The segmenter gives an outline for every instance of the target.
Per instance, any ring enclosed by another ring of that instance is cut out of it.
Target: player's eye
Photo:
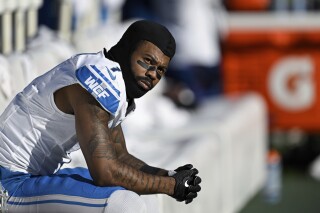
[[[144,58],[145,63],[150,64],[151,64],[151,59],[149,58]]]
[[[167,69],[159,67],[157,70],[158,73],[162,76],[165,74],[166,70]]]

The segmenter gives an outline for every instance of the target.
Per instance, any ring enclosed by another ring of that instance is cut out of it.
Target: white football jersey
[[[61,88],[74,84],[79,84],[95,97],[102,107],[111,114],[111,118],[108,125],[111,129],[123,121],[126,115],[128,106],[126,98],[125,86],[121,70],[119,64],[104,57],[103,51],[92,54],[80,54],[74,56],[55,67],[51,70],[32,81],[22,92],[18,93],[0,117],[0,165],[13,171],[18,171],[27,173],[44,175],[54,173],[60,168],[63,163],[70,162],[69,152],[79,149],[75,128],[75,119],[74,115],[64,113],[57,108],[54,101],[54,92]]]

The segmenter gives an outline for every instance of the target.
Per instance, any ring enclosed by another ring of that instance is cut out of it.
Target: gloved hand
[[[195,192],[199,192],[201,189],[202,188],[198,185],[201,183],[201,179],[200,177],[195,175],[195,176],[191,177],[193,178],[188,181],[189,186],[189,190],[192,192],[197,191]],[[183,166],[181,166],[174,170],[175,172],[179,172],[185,170],[189,170],[193,169],[193,166],[192,164],[186,164]],[[194,170],[196,170],[196,173],[194,174],[198,174],[198,171],[195,167]],[[186,201],[186,205],[187,203],[189,201]],[[199,191],[196,190],[200,189],[199,190]],[[190,203],[192,201],[191,199]]]
[[[172,196],[173,197],[178,201],[180,202],[185,201],[186,205],[187,204],[193,201],[193,199],[197,197],[197,191],[198,193],[201,189],[201,188],[199,184],[201,183],[201,179],[199,176],[195,176],[198,174],[198,170],[194,168],[193,169],[191,164],[187,164],[176,169],[176,173],[171,176],[175,178],[176,183],[174,193]]]

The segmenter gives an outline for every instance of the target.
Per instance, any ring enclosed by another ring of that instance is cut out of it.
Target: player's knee
[[[108,205],[106,209],[106,212],[115,213],[147,213],[147,208],[145,203],[137,193],[127,190],[119,190],[114,192],[113,192],[109,199],[108,200]]]

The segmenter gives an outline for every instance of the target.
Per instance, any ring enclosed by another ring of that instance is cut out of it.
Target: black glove
[[[200,177],[196,176],[198,174],[198,170],[194,168],[192,170],[192,165],[188,165],[182,166],[174,171],[178,172],[171,177],[175,178],[176,183],[174,191],[174,194],[171,196],[174,197],[177,201],[181,201],[179,202],[185,201],[186,204],[191,203],[193,199],[197,197],[197,191],[198,193],[201,189],[200,185],[201,179]]]
[[[195,175],[196,176],[193,176],[189,181],[188,179],[189,191],[194,192],[199,192],[201,189],[202,188],[198,185],[201,183],[201,179],[200,177]],[[185,170],[190,170],[194,167],[193,166],[192,164],[186,164],[183,166],[181,166],[174,170],[175,172],[179,172]],[[195,174],[198,174],[198,170],[195,168],[193,169],[197,171],[196,172]],[[189,203],[186,199],[186,204]],[[190,203],[192,201],[191,199]]]

